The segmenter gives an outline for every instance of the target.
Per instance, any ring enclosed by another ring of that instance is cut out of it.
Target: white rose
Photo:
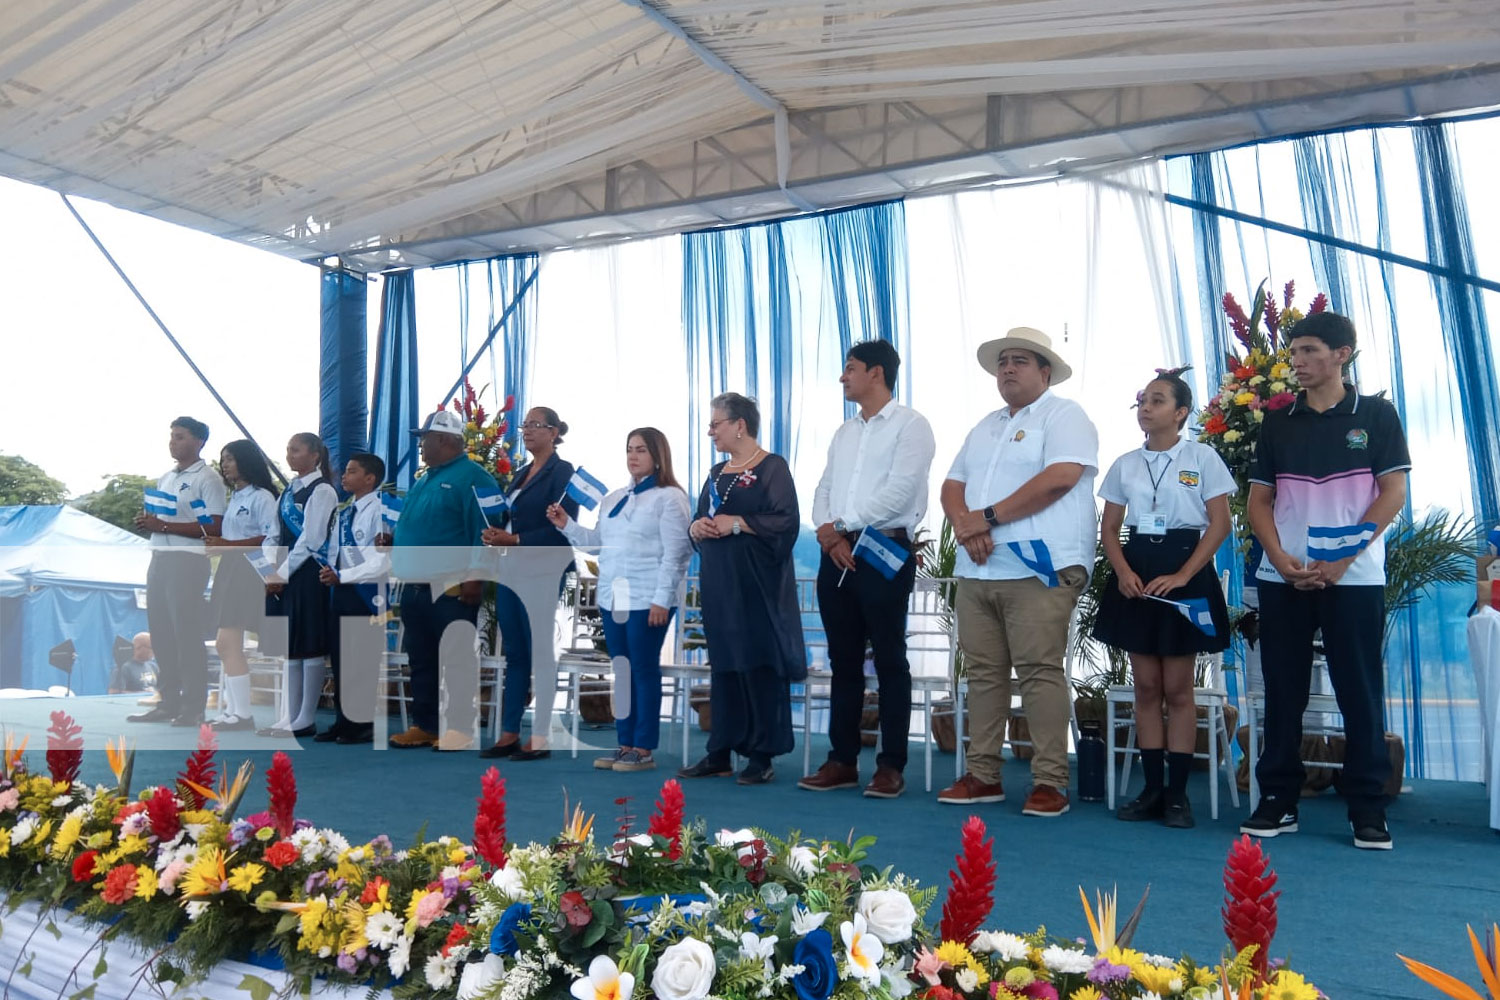
[[[527,895],[524,889],[522,876],[516,865],[512,864],[496,871],[490,878],[490,884],[501,892],[509,899],[514,901],[524,899]]]
[[[803,845],[797,845],[789,849],[787,859],[788,865],[797,875],[805,879],[811,877],[816,873],[817,857],[810,847]]]
[[[965,993],[974,991],[978,986],[978,976],[976,972],[968,967],[964,967],[955,971],[955,983],[960,990]]]
[[[652,991],[662,1000],[702,1000],[711,992],[716,966],[712,948],[704,942],[690,937],[668,947],[658,960],[652,979]]]
[[[906,893],[893,889],[880,890],[867,890],[861,893],[857,903],[857,911],[864,916],[869,932],[885,944],[897,944],[908,940],[912,935],[913,924],[918,919],[914,907]]]
[[[457,993],[459,1000],[472,1000],[493,991],[494,986],[502,979],[504,971],[504,962],[501,956],[488,953],[482,962],[470,962],[465,965],[461,975]]]

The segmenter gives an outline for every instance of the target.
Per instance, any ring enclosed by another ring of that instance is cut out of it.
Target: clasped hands
[[[981,510],[967,510],[955,519],[950,518],[957,542],[964,548],[972,561],[979,565],[983,565],[994,550],[994,541],[990,533],[992,526],[985,518]]]
[[[1285,581],[1300,590],[1320,590],[1337,584],[1357,556],[1351,556],[1340,560],[1327,562],[1318,560],[1303,563],[1284,555],[1280,562],[1273,560],[1273,565]]]
[[[691,538],[696,541],[700,541],[711,538],[721,538],[730,536],[735,518],[729,515],[721,514],[711,517],[701,517],[690,524],[689,533]]]

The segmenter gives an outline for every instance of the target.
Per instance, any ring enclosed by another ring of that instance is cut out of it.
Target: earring
[[[736,438],[738,439],[742,439],[743,435],[742,431],[738,432],[737,433]]]

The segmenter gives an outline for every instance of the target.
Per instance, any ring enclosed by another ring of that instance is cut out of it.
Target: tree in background
[[[38,466],[19,456],[0,454],[0,505],[51,505],[60,504],[66,496],[66,488],[63,483],[49,476]]]
[[[102,489],[78,498],[71,503],[75,508],[118,527],[144,537],[146,533],[137,530],[133,525],[134,518],[143,511],[143,489],[156,486],[156,480],[145,476],[126,474],[116,474],[107,478],[106,484]]]

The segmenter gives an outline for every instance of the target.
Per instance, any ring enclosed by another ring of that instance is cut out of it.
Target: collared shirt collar
[[[363,511],[373,504],[377,504],[381,501],[378,491],[372,491],[362,497],[356,499],[353,505],[356,511]]]
[[[1028,415],[1032,410],[1040,405],[1045,401],[1052,397],[1050,385],[1037,399],[1013,412],[1008,404],[1002,406],[999,411],[1004,419],[1011,419],[1018,418]]]
[[[1325,411],[1321,411],[1322,415],[1347,414],[1357,413],[1358,395],[1355,385],[1348,383],[1344,383],[1345,395],[1337,404]],[[1306,402],[1306,389],[1299,391],[1288,412],[1289,416],[1299,414],[1311,414],[1318,415],[1320,412],[1313,409]]]
[[[889,419],[894,415],[899,404],[893,396],[880,410],[867,420],[860,415],[856,414],[861,423],[867,426],[876,420],[883,419]]]
[[[185,467],[180,468],[174,467],[172,474],[179,475],[197,472],[201,470],[205,464],[205,460],[200,457],[196,460]]]
[[[316,468],[311,471],[294,479],[289,488],[290,490],[295,491],[312,484],[318,481],[322,476],[321,469]]]
[[[1171,447],[1163,451],[1153,451],[1148,448],[1146,443],[1143,443],[1140,450],[1148,459],[1158,455],[1165,455],[1174,460],[1176,459],[1187,442],[1186,436],[1180,433],[1177,442]]]

